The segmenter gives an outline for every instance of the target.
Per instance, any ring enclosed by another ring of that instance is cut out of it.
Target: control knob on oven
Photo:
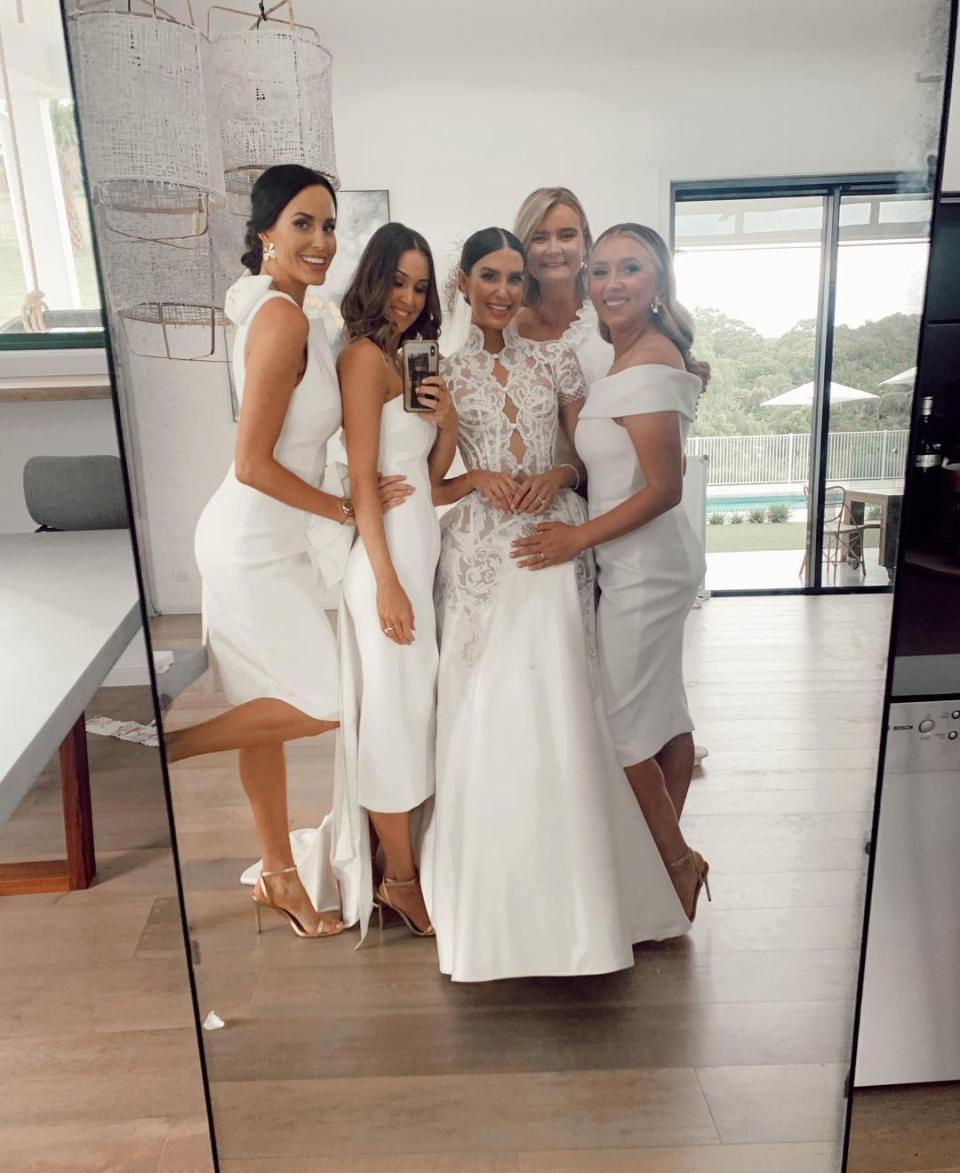
[[[920,734],[927,734],[933,731],[935,727],[935,722],[931,719],[927,718],[920,722],[918,727]]]

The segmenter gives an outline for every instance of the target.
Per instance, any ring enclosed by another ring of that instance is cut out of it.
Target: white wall
[[[937,141],[941,83],[917,81],[943,71],[946,0],[723,0],[684,0],[657,6],[618,0],[523,0],[372,2],[299,0],[296,18],[317,27],[334,56],[334,105],[338,162],[343,188],[389,188],[392,215],[426,233],[442,271],[454,260],[460,242],[476,228],[495,222],[509,225],[522,198],[535,186],[563,183],[579,192],[596,231],[617,219],[638,219],[664,230],[670,180],[923,169]],[[222,368],[135,360],[131,370],[152,576],[159,610],[197,610],[200,589],[192,556],[192,533],[200,509],[230,462],[234,431]],[[202,23],[208,1],[193,5]]]

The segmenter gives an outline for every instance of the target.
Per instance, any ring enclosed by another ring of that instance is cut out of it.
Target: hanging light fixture
[[[225,189],[229,194],[248,195],[257,177],[269,166],[285,163],[300,163],[321,172],[338,188],[332,113],[332,54],[321,44],[317,30],[295,22],[291,0],[284,0],[267,10],[262,2],[258,14],[219,6],[209,9],[207,29],[211,70],[217,79],[217,96]],[[211,23],[217,12],[255,18],[252,27],[241,27],[214,36]],[[288,19],[278,20],[270,15],[280,9],[285,9]]]
[[[78,102],[94,205],[105,208],[107,228],[140,239],[181,239],[206,232],[212,196],[224,187],[218,135],[211,119],[204,83],[203,34],[191,23],[181,22],[153,4],[145,12],[135,11],[128,0],[128,12],[106,11],[83,7],[72,14],[69,21]],[[170,219],[175,217],[176,229],[170,230]]]

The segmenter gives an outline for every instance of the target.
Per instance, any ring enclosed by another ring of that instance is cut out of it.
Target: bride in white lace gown
[[[572,490],[580,470],[557,457],[561,415],[569,433],[585,390],[579,365],[570,350],[548,355],[544,348],[520,337],[509,327],[522,296],[524,258],[519,241],[502,229],[487,229],[466,241],[459,282],[473,310],[467,344],[444,364],[443,374],[458,411],[460,451],[467,471],[434,491],[437,503],[459,502],[444,516],[436,593],[439,645],[436,802],[421,854],[421,881],[437,938],[441,971],[460,981],[609,972],[633,964],[633,942],[676,936],[690,927],[610,742],[599,692],[594,633],[594,578],[590,556],[536,575],[524,573],[511,561],[511,543],[544,518],[575,524],[586,516],[583,503]]]

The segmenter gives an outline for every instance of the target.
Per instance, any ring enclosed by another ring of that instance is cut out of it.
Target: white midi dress
[[[371,916],[373,891],[368,812],[400,812],[417,810],[433,795],[435,782],[436,685],[438,661],[433,586],[440,545],[439,523],[433,506],[427,461],[436,436],[436,426],[418,414],[404,412],[402,396],[389,400],[381,411],[379,470],[382,475],[403,475],[415,491],[398,507],[384,513],[384,527],[392,562],[413,608],[416,628],[413,644],[399,645],[382,632],[376,606],[377,583],[362,539],[358,537],[346,561],[338,618],[340,727],[336,738],[332,808],[319,827],[292,831],[291,848],[304,885],[318,911],[340,909],[345,925],[360,924],[362,941]],[[259,871],[259,863],[243,874],[242,881],[253,884]]]
[[[687,705],[682,673],[684,624],[706,570],[703,549],[681,504],[642,526],[595,548],[600,596],[597,612],[597,633],[602,686],[610,729],[620,762],[625,766],[649,759],[675,736],[695,729]],[[699,377],[658,363],[631,367],[593,382],[579,416],[575,439],[577,451],[586,466],[590,517],[606,513],[642,489],[646,483],[632,440],[617,418],[648,413],[676,412],[684,445],[702,387]]]
[[[232,706],[263,697],[283,700],[314,719],[337,720],[339,713],[339,679],[334,632],[324,612],[312,537],[319,527],[339,528],[238,481],[233,464],[202,512],[195,532],[195,556],[201,576],[206,644],[227,700]],[[294,390],[274,453],[278,462],[311,485],[319,487],[324,477],[327,442],[341,424],[341,403],[337,376],[328,341],[319,322],[310,322],[305,372]],[[243,402],[246,339],[257,313],[267,301],[288,296],[272,287],[268,275],[241,277],[228,292],[225,311],[236,326],[233,359],[234,383]]]

